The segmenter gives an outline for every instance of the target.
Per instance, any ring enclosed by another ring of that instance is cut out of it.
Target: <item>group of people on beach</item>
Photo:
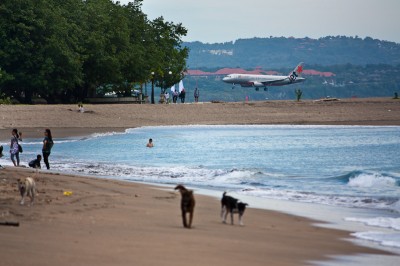
[[[178,97],[180,98],[182,104],[183,103],[185,102],[186,93],[184,89],[183,88],[181,92],[179,92],[176,90],[172,91],[172,99],[173,103],[177,103]],[[167,104],[171,102],[169,102],[169,98],[170,96],[168,91],[166,91],[164,95],[165,102],[167,103]]]
[[[173,90],[172,93],[172,101],[173,103],[177,103],[178,101],[178,97],[181,101],[181,103],[185,103],[186,93],[185,89],[182,89],[179,93],[177,90]],[[198,102],[200,93],[198,88],[195,88],[194,95],[195,100],[196,104]],[[170,95],[168,91],[166,91],[164,95],[164,99],[166,104],[170,103]]]
[[[40,163],[43,155],[43,159],[47,169],[50,169],[49,158],[54,143],[50,129],[45,129],[42,150],[42,155],[38,154],[35,159],[34,159],[29,162],[29,166],[33,168],[42,168]],[[11,160],[16,167],[20,166],[20,155],[23,151],[22,147],[19,141],[22,141],[22,132],[20,132],[16,129],[13,129],[11,133],[12,135],[10,145],[10,156]],[[2,152],[4,147],[0,146],[0,157],[3,156]]]
[[[32,160],[28,163],[29,167],[35,168],[37,169],[41,169],[41,161],[43,157],[43,159],[47,169],[50,169],[49,159],[50,153],[51,155],[51,150],[54,144],[51,131],[50,129],[45,129],[42,150],[42,154],[37,154],[36,158]],[[19,141],[22,141],[22,132],[18,131],[17,129],[13,129],[11,133],[12,135],[10,145],[10,157],[15,167],[20,166],[20,153],[23,152],[21,144],[19,144]],[[154,147],[153,140],[150,138],[146,146],[150,148]],[[0,158],[4,156],[3,153],[3,146],[0,145]],[[2,168],[1,164],[0,168]]]

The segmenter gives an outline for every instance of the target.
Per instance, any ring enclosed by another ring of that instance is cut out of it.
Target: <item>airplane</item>
[[[242,87],[254,87],[258,91],[260,87],[263,87],[266,92],[268,86],[280,86],[303,82],[306,78],[300,77],[303,70],[303,64],[302,62],[297,65],[295,69],[286,76],[270,75],[265,75],[243,74],[230,74],[223,78],[223,82],[230,83],[234,86],[231,88],[234,89],[235,85],[238,84]]]

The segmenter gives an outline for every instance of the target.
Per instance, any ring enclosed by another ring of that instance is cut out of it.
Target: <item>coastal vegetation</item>
[[[84,102],[86,98],[109,95],[116,97],[138,95],[137,89],[146,95],[149,87],[168,88],[183,79],[189,102],[194,101],[193,93],[196,87],[200,92],[200,101],[231,101],[275,99],[297,99],[296,91],[302,90],[301,99],[315,99],[329,97],[345,98],[354,97],[391,97],[400,91],[400,44],[368,37],[327,36],[317,39],[276,37],[243,39],[222,43],[182,42],[188,31],[182,24],[165,21],[163,16],[150,21],[141,9],[143,0],[136,0],[126,5],[108,0],[5,0],[0,2],[0,103],[71,103]],[[221,81],[224,75],[238,71],[257,71],[261,74],[271,72],[284,75],[290,72],[299,62],[304,62],[306,82],[300,84],[281,87],[270,87],[267,91],[236,87],[232,91],[232,86]],[[199,71],[204,74],[194,74],[192,70]],[[157,89],[156,98],[161,92]]]
[[[77,102],[87,97],[94,96],[100,86],[109,87],[111,91],[119,91],[122,95],[130,96],[133,84],[142,84],[151,80],[158,86],[169,86],[179,81],[186,66],[188,48],[181,46],[181,39],[188,31],[182,24],[165,21],[163,16],[150,21],[141,9],[143,0],[135,0],[126,5],[108,0],[4,0],[0,2],[0,91],[3,98],[10,97],[13,101],[23,103],[32,103],[36,98],[48,103],[64,103]]]

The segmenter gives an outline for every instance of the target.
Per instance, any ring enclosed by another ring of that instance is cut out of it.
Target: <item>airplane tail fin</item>
[[[289,79],[292,81],[296,80],[297,77],[301,76],[301,75],[303,71],[303,62],[302,62],[298,64],[294,70],[290,73],[289,74]]]

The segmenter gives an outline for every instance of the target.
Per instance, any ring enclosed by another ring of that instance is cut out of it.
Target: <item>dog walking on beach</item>
[[[177,185],[174,190],[178,190],[181,194],[181,210],[182,214],[183,226],[186,228],[191,228],[193,217],[194,209],[195,205],[195,201],[194,197],[193,192],[192,190],[188,190],[182,185]],[[187,223],[187,221],[186,214],[189,213],[189,223]]]
[[[26,178],[20,178],[17,180],[19,192],[20,192],[21,198],[20,204],[23,205],[24,205],[25,198],[26,196],[30,197],[31,200],[30,205],[33,205],[36,192],[36,185],[34,180],[32,177],[28,177]]]
[[[222,222],[226,224],[226,219],[229,212],[231,216],[231,222],[232,226],[234,223],[233,216],[234,212],[239,214],[239,224],[243,226],[243,223],[242,218],[247,205],[249,205],[247,203],[243,203],[241,202],[237,199],[226,195],[226,192],[224,192],[221,201],[221,214]]]

